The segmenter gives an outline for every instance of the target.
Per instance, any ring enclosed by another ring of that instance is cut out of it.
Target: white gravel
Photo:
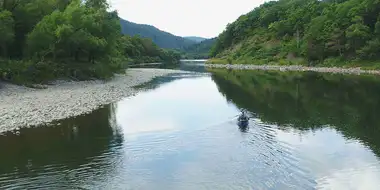
[[[46,124],[53,121],[83,114],[94,110],[103,105],[117,101],[128,96],[135,95],[138,91],[131,87],[150,81],[155,77],[162,76],[169,74],[179,73],[184,71],[160,69],[128,69],[125,75],[123,74],[116,75],[113,79],[107,82],[98,80],[94,81],[68,82],[70,81],[57,81],[46,89],[35,89],[9,84],[0,83],[0,133],[7,131],[19,129],[21,127],[34,126],[42,124]]]
[[[228,69],[247,70],[268,70],[289,71],[311,71],[316,72],[333,73],[354,74],[360,75],[361,74],[371,74],[380,75],[380,70],[363,70],[360,68],[352,68],[330,67],[316,67],[296,66],[297,65],[292,66],[288,66],[268,65],[243,65],[235,64],[237,65],[225,64],[205,64],[206,67],[213,68],[224,68]]]

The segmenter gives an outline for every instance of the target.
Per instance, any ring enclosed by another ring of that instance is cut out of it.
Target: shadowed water
[[[5,133],[0,136],[0,189],[198,189],[376,189],[380,188],[380,121],[377,116],[380,110],[380,79],[370,76],[352,76],[306,73],[283,73],[275,72],[211,70],[211,74],[190,74],[161,77],[139,87],[145,89],[139,94],[95,111],[90,114],[60,121],[50,127],[40,127]],[[236,126],[236,117],[241,110],[246,110],[251,118],[248,128]]]

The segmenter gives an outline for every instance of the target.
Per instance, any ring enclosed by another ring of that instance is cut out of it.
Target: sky
[[[228,23],[231,23],[243,14],[247,13],[256,7],[265,2],[265,0],[183,0],[109,0],[112,8],[117,10],[121,18],[135,23],[152,25],[160,29],[179,36],[196,36],[209,38],[218,36],[225,28]]]

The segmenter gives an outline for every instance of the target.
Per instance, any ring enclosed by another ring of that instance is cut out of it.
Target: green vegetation
[[[141,57],[146,60],[151,57],[155,61],[176,61],[180,58],[176,53],[160,49],[151,42],[143,39],[123,37],[121,33],[120,21],[116,12],[107,12],[109,6],[105,0],[8,0],[0,0],[0,79],[20,84],[29,83],[41,83],[58,78],[70,78],[81,80],[96,78],[106,79],[112,76],[116,72],[122,71],[127,60],[136,59]],[[136,54],[130,53],[132,49],[137,49]],[[131,47],[129,40],[133,42]]]
[[[303,131],[321,129],[327,125],[335,128],[349,138],[360,139],[374,150],[380,156],[380,140],[378,137],[380,134],[380,123],[377,114],[380,110],[380,80],[377,76],[365,75],[360,76],[354,75],[328,74],[324,74],[312,72],[279,72],[274,71],[268,72],[243,70],[209,69],[212,73],[212,78],[217,85],[219,90],[226,98],[230,102],[232,102],[238,106],[251,112],[265,122],[278,125],[282,129],[287,130],[289,126]]]
[[[183,55],[182,58],[187,59],[205,59],[209,58],[209,53],[216,40],[216,38],[211,38],[213,39],[208,39],[204,40],[199,43],[192,45],[184,49]]]
[[[315,65],[340,66],[372,66],[378,68],[380,64],[376,64],[380,57],[380,9],[380,1],[376,0],[281,0],[268,2],[255,9],[247,14],[240,17],[234,22],[228,25],[224,32],[220,34],[211,52],[211,56],[215,58],[214,62],[220,62],[220,59],[225,60],[230,59],[224,62],[247,64],[281,64],[285,65],[294,64],[314,66]]]
[[[190,39],[187,39],[182,37],[176,36],[167,32],[159,30],[159,29],[153,26],[144,24],[138,24],[121,19],[120,21],[122,29],[122,33],[126,35],[132,36],[136,36],[137,35],[143,38],[148,38],[150,39],[161,48],[171,49],[182,50],[187,47],[197,43],[197,42]]]
[[[145,38],[141,38],[137,36],[122,36],[122,47],[124,47],[124,54],[130,59],[129,61],[133,63],[152,63],[157,62],[174,63],[178,63],[181,57],[180,53],[174,50],[166,49],[162,49],[157,46],[151,39]]]

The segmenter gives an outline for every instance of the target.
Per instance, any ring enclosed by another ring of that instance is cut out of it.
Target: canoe
[[[249,118],[247,117],[239,117],[238,120],[238,126],[241,127],[247,127],[249,123]]]

